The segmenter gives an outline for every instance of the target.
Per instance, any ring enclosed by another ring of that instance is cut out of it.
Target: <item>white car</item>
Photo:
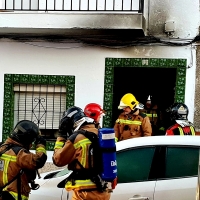
[[[111,196],[111,200],[195,200],[196,196],[198,176],[199,155],[200,143],[200,136],[153,136],[151,137],[143,137],[125,140],[117,143],[117,159],[118,179],[118,183]],[[71,192],[68,193],[65,189],[57,188],[57,184],[65,178],[69,172],[67,169],[56,172],[46,173],[41,175],[46,178],[37,179],[36,182],[40,184],[40,188],[37,190],[32,190],[30,196],[30,200],[36,200],[40,199],[47,200],[64,200],[71,199]]]

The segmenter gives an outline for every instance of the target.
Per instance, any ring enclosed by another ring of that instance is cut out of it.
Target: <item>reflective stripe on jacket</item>
[[[151,124],[149,119],[146,115],[141,113],[137,115],[126,115],[123,113],[121,114],[120,114],[114,125],[115,135],[116,138],[115,141],[119,141],[136,137],[147,136],[151,136],[152,134],[152,129]]]
[[[21,181],[21,196],[22,200],[27,200],[31,189],[28,183],[36,178],[36,169],[43,167],[45,163],[47,158],[46,153],[44,146],[40,144],[36,146],[36,152],[35,154],[25,149],[18,143],[10,138],[8,138],[5,142],[4,144],[11,144],[15,146],[13,147],[18,147],[17,156],[15,152],[12,148],[9,149],[0,156],[0,186],[2,187],[10,181],[19,174],[20,170],[23,169],[24,173],[22,173],[20,177]],[[16,199],[14,200],[18,200],[17,179],[16,179],[3,189],[3,191],[7,191]],[[0,152],[1,152],[8,146],[6,145],[2,145],[0,148]]]
[[[78,134],[74,139],[74,141],[67,140],[61,137],[58,137],[54,148],[53,161],[56,166],[61,167],[67,165],[68,165],[68,169],[73,171],[74,170],[80,169],[80,167],[78,163],[79,162],[84,168],[88,169],[89,167],[89,156],[88,152],[91,141],[83,135],[82,134]],[[80,180],[76,179],[75,182],[69,181],[66,183],[65,188],[69,191],[75,189],[79,190],[82,189],[92,189],[96,188],[96,184],[89,179],[84,180]],[[99,129],[95,128],[95,124],[87,124],[89,125],[82,126],[80,129],[86,130],[98,134],[98,130]],[[76,162],[77,159],[78,162]]]
[[[178,123],[177,123],[173,125],[166,130],[166,135],[178,135],[185,136],[190,135],[195,136],[195,128],[192,126],[181,127]]]
[[[188,133],[184,133],[183,129],[180,127],[178,127],[179,131],[181,136],[188,135],[196,136],[195,135],[195,131],[193,127],[192,126],[188,127],[190,128],[190,132]]]
[[[131,124],[140,125],[143,123],[140,121],[135,121],[137,120],[134,121],[130,120],[118,119],[117,118],[116,123],[125,124]]]

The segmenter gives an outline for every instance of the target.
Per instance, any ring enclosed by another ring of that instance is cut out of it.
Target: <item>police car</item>
[[[117,164],[118,184],[111,194],[111,200],[195,200],[196,196],[198,177],[199,156],[200,142],[200,136],[154,136],[150,137],[143,137],[125,140],[117,143]],[[35,182],[40,184],[40,188],[37,190],[32,190],[30,196],[30,200],[36,200],[40,199],[47,200],[64,200],[71,199],[71,192],[68,193],[65,189],[57,188],[58,183],[59,183],[71,172],[66,169],[41,174],[42,178],[36,180]]]

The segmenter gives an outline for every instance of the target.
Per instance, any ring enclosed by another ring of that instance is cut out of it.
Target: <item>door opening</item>
[[[177,68],[161,68],[127,67],[114,67],[114,79],[113,96],[112,119],[112,126],[114,123],[121,111],[117,109],[120,101],[120,100],[124,94],[128,93],[132,93],[136,98],[141,103],[145,104],[146,99],[149,94],[153,95],[153,96],[157,103],[159,107],[163,110],[167,108],[174,103],[175,96],[176,78]]]

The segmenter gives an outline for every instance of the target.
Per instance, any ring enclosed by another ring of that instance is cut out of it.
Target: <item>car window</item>
[[[53,176],[55,177],[53,178],[64,176],[70,172],[72,171],[70,170],[69,170],[66,168],[62,170]]]
[[[198,170],[199,154],[199,148],[181,147],[168,147],[166,150],[166,165],[165,178],[171,178],[182,177],[193,176],[198,174]]]
[[[117,152],[117,161],[118,179],[118,183],[124,183],[140,181],[144,181],[148,180],[150,170],[155,150],[155,147],[145,147],[147,148],[142,148],[130,149],[126,151]]]
[[[70,170],[69,170],[66,168],[63,169],[58,171],[52,172],[48,174],[44,177],[44,179],[57,178],[58,177],[65,176],[65,175],[70,173],[72,171]]]

